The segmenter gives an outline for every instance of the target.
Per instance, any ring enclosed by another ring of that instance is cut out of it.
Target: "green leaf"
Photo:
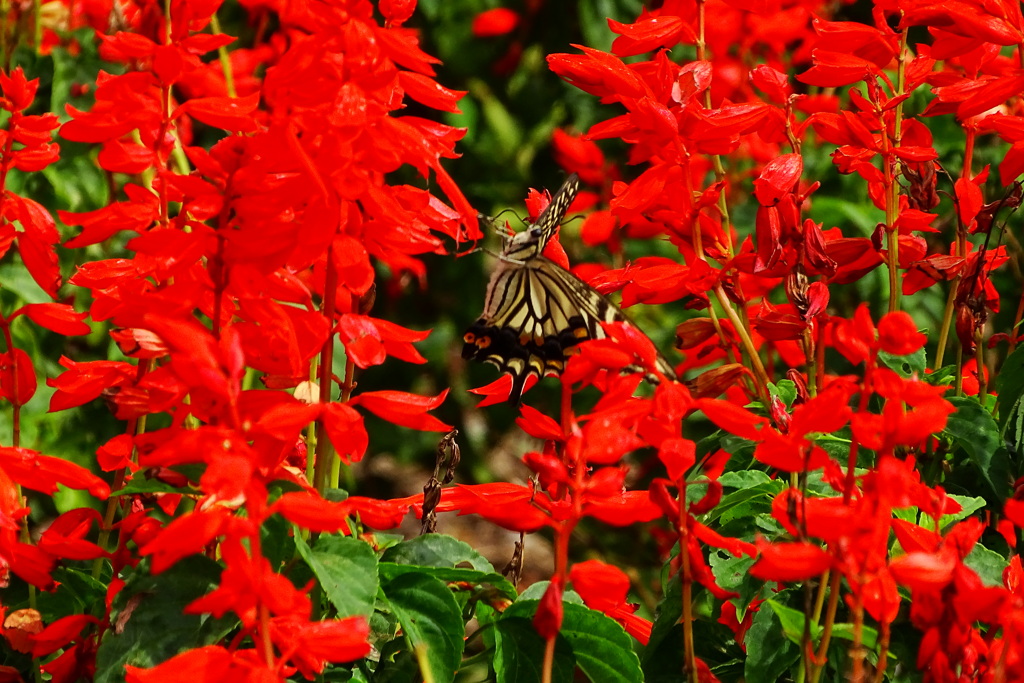
[[[966,397],[952,397],[948,399],[956,408],[956,412],[949,415],[946,428],[943,433],[949,437],[967,453],[972,461],[979,468],[982,478],[989,490],[990,496],[985,496],[990,502],[999,504],[1009,496],[1010,490],[1009,467],[995,420],[976,400]]]
[[[493,573],[494,569],[490,562],[465,542],[443,534],[428,534],[397,544],[382,553],[381,562],[432,567],[455,567],[463,563],[480,572]]]
[[[148,562],[140,563],[129,575],[125,585],[115,598],[111,618],[113,627],[104,637],[96,655],[96,683],[119,683],[123,681],[125,665],[150,668],[183,651],[219,642],[237,625],[235,618],[214,619],[208,615],[183,615],[184,607],[217,587],[223,569],[217,563],[202,555],[192,555],[179,561],[169,569],[156,576],[150,575]]]
[[[998,399],[999,423],[1000,431],[1019,454],[1024,437],[1024,344],[1007,357],[1002,366],[996,380]]]
[[[790,641],[798,645],[803,642],[806,618],[803,612],[786,606],[774,600],[770,599],[765,602],[772,608],[782,627],[785,635]],[[817,641],[822,628],[813,622],[808,630],[812,641]]]
[[[705,522],[710,523],[716,520],[719,525],[724,525],[735,519],[746,519],[760,513],[770,512],[773,498],[780,493],[784,486],[783,481],[767,481],[762,484],[755,485],[748,488],[744,488],[724,496],[717,506],[709,513]]]
[[[560,635],[568,641],[576,660],[577,665],[593,683],[631,683],[642,679],[639,660],[633,649],[633,640],[619,623],[602,613],[583,606],[563,603],[564,614]]]
[[[851,642],[855,641],[854,625],[850,623],[837,623],[833,625],[832,638],[846,640]],[[876,629],[866,625],[861,625],[861,644],[870,650],[876,648],[878,633]]]
[[[1018,456],[1024,451],[1024,398],[1021,398],[1009,409],[1006,421],[1002,429],[1002,433],[1010,449]]]
[[[791,406],[796,397],[797,393],[795,382],[788,379],[783,379],[776,384],[768,382],[768,387],[769,393],[774,396],[778,396],[786,406]]]
[[[464,647],[465,631],[460,608],[451,592],[444,583],[432,577],[410,572],[384,584],[383,591],[402,628],[406,642],[416,657],[421,667],[426,667],[436,683],[452,682],[461,662]]]
[[[678,656],[679,649],[678,644],[682,639],[675,637],[680,634],[677,628],[682,612],[682,591],[680,579],[678,574],[665,581],[664,596],[658,606],[650,638],[647,646],[642,653],[642,665],[646,675],[653,669],[660,669],[664,659]]]
[[[784,674],[800,656],[800,648],[784,637],[779,626],[779,620],[774,610],[761,608],[754,616],[752,624],[744,639],[747,651],[744,669],[744,678],[746,683],[776,683],[784,678]]]
[[[302,534],[294,534],[292,524],[281,515],[272,515],[260,525],[260,546],[263,556],[269,561],[272,568],[276,573],[285,570],[286,575],[298,586],[303,586],[313,578],[311,570],[307,566],[300,563],[290,563],[297,553],[296,546],[296,536],[301,541]]]
[[[1024,344],[1015,349],[1013,353],[1009,354],[1004,362],[996,379],[996,385],[1001,408],[1018,402],[1024,395]]]
[[[89,573],[67,566],[62,566],[55,569],[52,574],[59,587],[53,592],[42,591],[37,596],[37,607],[44,617],[45,622],[49,623],[66,616],[91,613],[98,617],[102,616],[102,608],[106,593],[106,584],[93,578]]]
[[[133,479],[121,489],[111,493],[111,496],[137,495],[142,494],[169,493],[185,495],[195,495],[200,492],[190,487],[178,487],[156,479],[152,479],[141,476]]]
[[[635,16],[620,13],[623,9],[615,5],[619,4],[613,0],[591,0],[591,2],[579,3],[579,27],[584,39],[584,44],[606,51],[610,51],[613,40],[617,37],[609,28],[607,18],[612,17]]]
[[[977,573],[985,586],[1003,586],[1003,572],[1008,565],[1008,561],[1000,554],[985,547],[978,542],[964,559],[964,564]]]
[[[446,583],[461,582],[481,586],[489,586],[505,597],[514,601],[518,596],[516,589],[511,582],[502,575],[492,572],[484,572],[472,569],[441,567],[429,567],[381,562],[379,566],[379,572],[382,580],[388,581],[407,573],[419,573],[428,575]]]
[[[757,470],[738,470],[740,471],[727,472],[721,475],[718,481],[725,488],[732,488],[743,489],[770,482],[771,478],[764,472]]]
[[[620,624],[603,614],[581,605],[563,602],[563,618],[555,653],[564,644],[569,650],[576,665],[593,683],[631,683],[643,679],[638,658],[633,649],[633,641]],[[531,619],[540,601],[534,600],[520,600],[506,610],[498,624],[499,629],[506,620],[525,620],[533,630]],[[539,677],[529,678],[509,678],[504,680],[539,681]],[[515,659],[529,659],[534,657],[522,652],[516,655]],[[505,667],[518,667],[521,663],[511,662],[502,662]],[[536,637],[535,645],[539,644],[543,653],[543,641],[533,632]],[[498,671],[498,656],[494,666]],[[524,634],[516,632],[519,638]],[[541,661],[539,656],[534,664]],[[505,651],[502,656],[511,654]]]
[[[985,507],[986,503],[985,499],[981,497],[973,497],[958,495],[947,495],[961,505],[961,512],[953,514],[941,515],[938,525],[940,530],[946,530],[956,522],[966,518],[975,512]],[[930,515],[925,514],[921,525],[929,529],[932,519]]]
[[[927,362],[925,351],[923,347],[914,353],[907,355],[896,355],[881,351],[878,354],[878,360],[884,365],[903,377],[908,378],[914,375],[924,376]]]
[[[312,550],[301,537],[300,531],[296,529],[294,536],[297,550],[319,581],[327,598],[336,609],[339,617],[362,616],[368,620],[373,611],[378,587],[377,562],[373,549],[366,543],[350,537],[333,535],[321,535]]]
[[[519,599],[524,602],[541,600],[546,591],[550,581],[540,581],[533,584],[522,592]],[[578,605],[583,605],[582,598],[573,589],[566,589],[563,593],[563,602]],[[514,605],[511,608],[514,614],[517,609]]]
[[[844,427],[834,434],[819,434],[814,439],[814,444],[822,448],[833,459],[844,462],[849,458],[852,434],[849,427]],[[826,490],[833,491],[830,485],[826,485]]]
[[[497,683],[535,683],[542,679],[542,665],[544,657],[545,642],[537,633],[530,619],[525,617],[512,617],[505,615],[494,626],[495,652],[493,663]],[[553,683],[572,683],[576,664],[570,648],[566,645],[563,638],[559,637],[556,642],[551,679]]]
[[[650,644],[642,650],[643,660],[643,680],[647,683],[679,683],[684,664],[683,657],[683,649],[680,645],[683,641],[683,632],[681,624],[677,623],[668,628],[665,632],[665,637],[655,645]],[[695,626],[703,622],[695,622]]]
[[[956,375],[956,365],[947,365],[932,372],[921,376],[918,378],[929,384],[935,386],[944,386],[954,384]]]
[[[374,673],[372,679],[373,683],[419,683],[424,680],[414,656],[410,651],[400,651],[392,658],[382,657],[381,661]]]
[[[336,666],[328,664],[321,676],[324,683],[347,683],[356,680],[366,680],[364,679],[354,679],[354,673],[351,669]]]
[[[758,594],[763,586],[763,582],[751,576],[748,569],[755,563],[755,558],[745,556],[737,557],[720,550],[710,552],[708,560],[717,583],[721,588],[738,593],[740,597],[734,603],[740,608],[749,604]]]
[[[755,447],[754,443],[746,439],[730,434],[724,434],[721,438],[721,448],[737,459],[748,458],[752,459]]]

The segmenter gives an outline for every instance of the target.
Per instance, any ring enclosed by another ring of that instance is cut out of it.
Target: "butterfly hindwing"
[[[569,357],[581,342],[605,337],[601,323],[625,319],[621,312],[597,292],[558,265],[543,257],[538,257],[523,267],[499,268],[492,280],[491,295],[484,313],[466,332],[462,357],[490,363],[513,376],[513,387],[509,401],[518,404],[528,376],[560,375]]]

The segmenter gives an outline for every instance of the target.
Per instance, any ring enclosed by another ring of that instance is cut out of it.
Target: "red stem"
[[[698,677],[694,648],[692,602],[692,573],[689,554],[689,537],[688,520],[689,514],[686,508],[687,493],[687,482],[684,475],[677,483],[678,489],[679,518],[677,519],[680,557],[681,602],[683,634],[684,668],[686,679],[689,683],[697,683]]]

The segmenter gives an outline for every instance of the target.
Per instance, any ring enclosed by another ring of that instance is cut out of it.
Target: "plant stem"
[[[895,225],[899,210],[899,185],[896,181],[897,173],[896,160],[892,159],[887,180],[890,186],[886,204],[888,245],[890,289],[889,298],[889,312],[894,312],[900,309],[900,288],[898,274],[898,251],[899,247],[898,232]],[[895,97],[901,97],[905,94],[908,29],[904,28],[900,34],[900,45],[897,60],[897,79]],[[894,114],[893,137],[892,141],[895,148],[899,147],[902,139],[903,105],[902,101],[896,105]]]
[[[961,280],[960,276],[957,276],[952,279],[948,294],[938,341],[936,357],[933,369],[937,370],[941,368],[951,326],[957,289]]]
[[[696,44],[697,56],[698,61],[704,61],[708,60],[706,37],[706,0],[697,0],[698,10],[698,27]],[[733,247],[731,233],[731,225],[725,193],[721,192],[718,198],[718,207],[721,214],[721,228],[725,242],[724,247],[728,258],[733,257]],[[716,183],[725,180],[726,173],[720,155],[709,155],[715,175]],[[710,87],[703,92],[704,108],[711,109],[711,98]],[[699,220],[695,220],[695,229],[699,230]]]
[[[32,6],[33,8],[33,47],[37,56],[42,56],[42,5],[41,0],[33,0]]]
[[[887,661],[891,631],[889,622],[882,622],[880,630],[878,664],[876,668],[874,679],[874,683],[882,683],[887,666]]]
[[[218,58],[225,80],[225,86],[228,96],[233,98],[237,96],[233,75],[233,71],[228,52],[227,47],[222,45],[218,49]],[[216,12],[211,15],[210,22],[211,29],[213,33],[218,35],[222,33],[221,27]]]
[[[853,683],[863,683],[865,676],[863,668],[865,654],[865,650],[862,644],[863,630],[863,607],[858,596],[854,592],[854,605],[852,609],[853,623],[853,642],[851,648],[851,655],[853,659],[853,664],[852,679]]]
[[[811,674],[810,683],[817,683],[823,670],[834,624],[839,599],[840,573],[835,571],[830,578],[828,604],[822,633]]]
[[[962,345],[958,345],[957,349],[956,372],[954,386],[954,394],[959,397],[963,395],[962,377],[963,373],[963,349]]]
[[[752,340],[741,320],[733,309],[729,300],[723,289],[721,284],[716,284],[714,291],[717,298],[733,325],[750,360],[755,376],[758,394],[765,406],[769,405],[770,398],[767,389],[767,385],[769,381],[766,371]]]
[[[544,658],[542,664],[542,683],[551,683],[552,679],[553,660],[555,650],[556,638],[549,638],[545,644]]]
[[[332,245],[327,252],[323,298],[321,310],[330,327],[330,331],[321,350],[319,364],[319,402],[324,405],[330,402],[333,382],[334,324],[336,305],[336,293],[338,285],[338,275],[334,262]],[[314,467],[314,485],[321,495],[325,493],[336,456],[332,445],[327,436],[325,423],[322,418],[317,422],[316,437],[316,455]]]
[[[681,567],[680,572],[681,589],[684,662],[684,673],[688,683],[697,683],[698,677],[694,647],[693,630],[692,595],[692,573],[689,554],[689,541],[688,514],[686,508],[686,489],[687,483],[685,477],[681,477],[678,482],[679,490],[678,500],[679,504],[678,537],[679,538]]]
[[[107,551],[112,552],[108,545],[115,516],[122,503],[121,496],[112,495],[124,488],[127,467],[116,470],[104,515],[102,526],[98,535],[97,545]],[[129,420],[124,433],[133,437],[145,432],[147,415],[143,415],[136,419]],[[144,359],[139,362],[136,372],[136,385],[148,372],[152,363],[150,359]],[[102,572],[104,559],[100,557],[95,559],[92,568],[92,575],[94,579],[98,579]],[[133,445],[132,452],[132,461],[137,463],[137,451]]]
[[[980,327],[975,333],[975,348],[976,371],[979,386],[978,391],[978,400],[983,406],[987,392],[987,382],[985,370],[985,344]]]
[[[0,21],[0,60],[2,60],[2,67],[5,71],[9,70],[10,64],[8,48],[7,20]],[[11,5],[10,0],[0,0],[0,17],[7,17],[11,16]]]
[[[813,398],[817,393],[817,386],[819,381],[817,346],[815,342],[815,329],[817,326],[814,320],[811,320],[807,329],[804,330],[802,344],[807,366],[807,386],[809,395]]]
[[[346,358],[344,374],[340,388],[340,392],[339,401],[343,403],[348,401],[351,397],[355,385],[353,381],[355,370],[355,366],[354,361],[350,358]],[[340,483],[341,460],[338,456],[331,459],[331,468],[329,482],[329,488],[338,488]]]

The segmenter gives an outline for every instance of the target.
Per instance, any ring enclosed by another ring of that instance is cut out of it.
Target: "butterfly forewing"
[[[560,224],[567,210],[578,193],[579,187],[579,176],[574,173],[567,177],[560,188],[552,197],[548,205],[537,218],[532,227],[540,230],[543,236],[542,240],[545,244]]]
[[[493,364],[513,377],[513,386],[508,401],[518,405],[529,376],[559,375],[576,346],[589,339],[602,339],[605,335],[600,323],[627,320],[621,311],[603,296],[560,266],[540,254],[556,230],[579,188],[579,179],[574,173],[564,182],[547,207],[529,228],[509,239],[488,285],[483,315],[465,332],[462,357]],[[663,373],[671,376],[671,367],[659,357],[659,366]]]
[[[504,261],[524,262],[529,259],[540,255],[560,224],[568,208],[574,199],[579,189],[579,177],[573,173],[563,183],[534,223],[526,230],[517,234],[508,240],[501,257]]]

